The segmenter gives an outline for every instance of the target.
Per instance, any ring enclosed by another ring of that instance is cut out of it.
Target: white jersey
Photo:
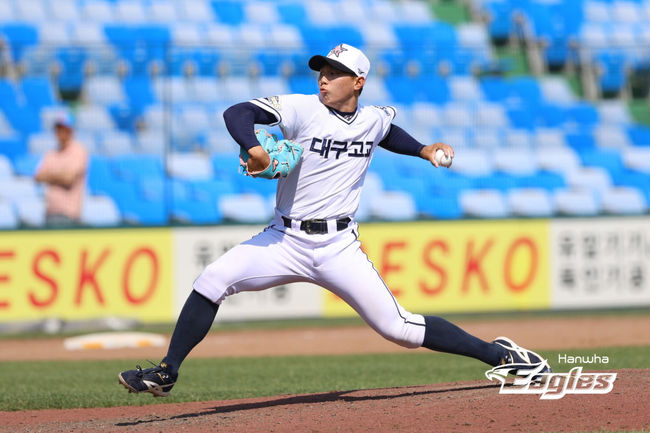
[[[250,101],[276,117],[277,122],[272,125],[279,125],[285,138],[300,144],[304,149],[300,162],[288,176],[278,180],[276,207],[281,214],[296,220],[321,219],[335,219],[353,216],[358,207],[364,179],[375,148],[387,135],[396,112],[393,107],[370,106],[359,105],[356,112],[350,118],[346,118],[323,104],[318,95],[291,94],[257,99]]]

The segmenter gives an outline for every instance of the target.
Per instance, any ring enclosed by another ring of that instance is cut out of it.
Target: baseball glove
[[[251,172],[248,170],[247,163],[249,156],[248,152],[243,147],[240,151],[240,173],[248,176],[259,177],[270,179],[275,179],[281,177],[286,177],[296,166],[303,152],[303,148],[292,141],[284,139],[279,141],[272,135],[262,128],[255,131],[257,140],[267,153],[269,154],[271,162],[267,168],[258,172]]]

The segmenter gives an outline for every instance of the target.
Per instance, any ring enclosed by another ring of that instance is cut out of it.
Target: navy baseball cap
[[[366,78],[370,68],[370,61],[361,50],[347,44],[339,44],[330,51],[327,56],[317,55],[311,57],[308,64],[312,70],[319,71],[326,63],[337,69],[353,74],[353,75]]]

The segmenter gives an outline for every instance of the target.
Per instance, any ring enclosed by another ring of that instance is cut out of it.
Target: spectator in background
[[[74,131],[71,117],[67,114],[62,114],[55,120],[54,128],[58,141],[58,149],[50,151],[45,154],[36,171],[35,180],[47,184],[46,201],[46,225],[53,227],[69,227],[79,224],[86,182],[86,174],[88,162],[88,156],[87,151],[80,142],[74,138]]]

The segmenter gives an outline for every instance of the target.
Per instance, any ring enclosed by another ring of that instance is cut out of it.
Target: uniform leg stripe
[[[408,320],[402,314],[400,310],[399,305],[397,301],[379,273],[374,266],[372,262],[364,252],[364,255],[370,264],[382,283],[384,287],[388,292],[392,299],[398,313],[399,317],[403,319],[404,323],[425,327],[426,326],[424,323],[420,323],[412,322]]]

